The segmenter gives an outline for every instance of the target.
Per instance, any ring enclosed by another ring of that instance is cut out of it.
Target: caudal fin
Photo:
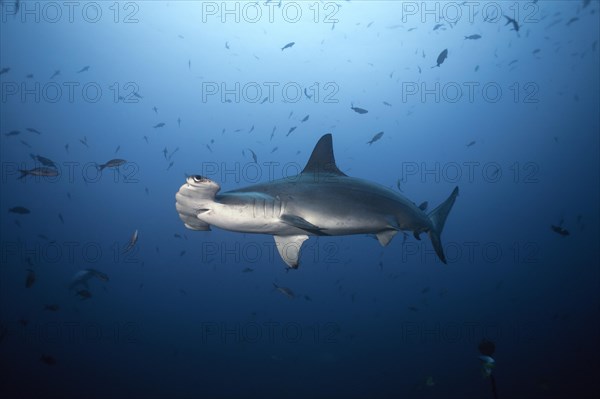
[[[444,227],[448,215],[453,206],[458,193],[458,187],[456,187],[448,198],[428,215],[432,223],[432,228],[429,232],[429,234],[431,241],[436,253],[442,262],[447,264],[441,241],[441,233]]]

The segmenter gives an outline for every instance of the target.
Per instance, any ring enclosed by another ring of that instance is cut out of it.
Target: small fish
[[[58,217],[62,224],[64,224],[64,219],[61,213],[60,214],[59,212]]]
[[[466,146],[466,147],[470,147],[476,144],[476,141],[473,141],[469,142]]]
[[[166,171],[170,170],[173,165],[174,165],[174,161],[171,161],[169,164],[169,165],[166,170]]]
[[[293,126],[295,127],[291,127],[286,135],[286,137],[290,135],[294,130],[296,130],[297,127]]]
[[[352,105],[351,104],[351,109],[355,112],[359,114],[365,114],[369,112],[365,109],[357,107],[355,107]]]
[[[566,26],[568,26],[574,22],[578,21],[579,19],[578,17],[574,17],[570,19],[566,24]]]
[[[49,305],[45,305],[44,310],[50,311],[54,311],[54,312],[59,310],[60,309],[59,305],[55,304],[51,304]]]
[[[381,131],[374,135],[372,139],[366,143],[370,145],[373,143],[379,140],[383,137],[384,133],[385,132]]]
[[[5,136],[9,137],[10,136],[15,136],[20,134],[20,131],[18,130],[13,130],[7,133],[5,133]]]
[[[38,155],[30,154],[30,157],[35,161],[41,162],[40,163],[45,166],[55,168],[57,167],[55,163],[56,162],[54,162],[48,158]]]
[[[551,225],[551,230],[562,236],[568,236],[570,235],[569,231],[565,229],[560,226]]]
[[[92,297],[92,296],[91,292],[85,289],[81,289],[76,292],[76,296],[77,294],[80,298],[82,300],[88,299]]]
[[[118,145],[115,150],[115,153],[118,153],[120,149],[120,145]]]
[[[155,106],[152,108],[156,115],[158,112],[158,110],[156,106]]]
[[[126,247],[125,248],[122,252],[123,254],[128,252],[133,249],[136,244],[138,240],[138,230],[136,229],[132,235]]]
[[[246,268],[242,270],[243,273],[247,273],[255,271],[254,270],[254,269],[246,267]]]
[[[143,136],[143,139],[147,142],[145,143],[149,144],[148,137],[147,136]]]
[[[54,168],[44,167],[39,167],[28,170],[19,170],[20,174],[22,175],[18,178],[21,179],[29,175],[33,176],[37,176],[50,177],[58,176],[58,170]]]
[[[439,55],[437,59],[437,65],[433,66],[432,68],[436,67],[440,67],[440,65],[444,62],[448,55],[448,51],[449,50],[445,49]]]
[[[25,285],[26,288],[29,288],[35,283],[36,279],[35,272],[31,269],[27,269],[28,273],[26,278]]]
[[[208,144],[206,144],[206,147],[209,151],[210,152],[212,153],[213,151],[210,145]]]
[[[308,95],[307,88],[304,88],[304,92],[305,96],[309,99],[313,98],[312,97],[311,95]]]
[[[229,50],[230,48],[230,47],[227,41],[226,40],[225,47],[225,48]]]
[[[270,136],[270,140],[271,142],[273,138],[276,130],[276,126],[275,125]]]
[[[253,150],[249,149],[248,149],[250,152],[252,156],[254,162],[257,163],[257,157]]]
[[[291,299],[293,299],[295,296],[294,292],[290,289],[288,288],[279,286],[275,283],[273,283],[273,285],[277,291],[278,291],[284,295]]]
[[[402,183],[401,179],[397,179],[397,187],[400,192],[404,192],[403,191],[401,187],[401,181]]]
[[[180,235],[176,233],[174,233],[174,237],[177,238],[181,239],[181,235]]]
[[[518,23],[516,20],[509,17],[505,15],[505,17],[507,20],[505,26],[511,24],[513,25],[513,31],[514,29],[517,33],[518,32],[520,28]]]
[[[56,360],[53,356],[42,354],[39,360],[46,364],[51,366],[56,364]]]
[[[161,128],[165,126],[166,124],[162,122],[159,123],[152,127],[155,128]]]
[[[69,144],[67,144],[69,143],[65,144],[64,149],[65,147],[66,152],[69,153]]]
[[[77,73],[80,73],[88,71],[90,67],[88,66],[84,66],[84,67],[80,69]]]
[[[34,75],[32,74],[28,74],[27,73],[26,78],[31,79],[35,78],[34,77]]]
[[[127,163],[127,161],[123,159],[112,159],[110,160],[104,164],[100,165],[96,164],[97,170],[101,171],[106,168],[117,168],[122,165],[126,163]]]
[[[285,46],[281,48],[282,51],[286,49],[290,48],[295,45],[295,42],[291,42],[285,45]]]
[[[312,300],[308,295],[304,295],[304,299],[307,301],[312,301]]]
[[[180,257],[185,255],[186,253],[186,251],[184,250],[182,250],[179,255]]]
[[[482,38],[482,36],[478,34],[472,34],[474,35],[465,36],[465,40],[477,40],[481,38]]]
[[[177,122],[178,124],[178,128],[180,128],[181,124],[181,120],[178,116]]]
[[[6,67],[1,69],[0,70],[0,75],[7,73],[10,71],[10,68]]]
[[[278,147],[277,146],[275,147],[271,150],[271,153],[273,153],[278,150]]]
[[[60,70],[56,70],[49,79],[52,79],[57,76],[60,75]]]
[[[21,206],[17,206],[12,208],[11,209],[10,207],[9,212],[19,214],[29,214],[30,212],[31,211],[27,208]]]
[[[306,115],[301,121],[302,123],[307,121],[309,119],[309,115]]]
[[[393,106],[391,104],[385,101],[383,101],[383,104],[390,107]]]
[[[260,104],[264,104],[267,100],[268,102],[269,97],[268,96],[266,97],[262,100]]]
[[[82,143],[85,146],[89,148],[87,141],[87,137],[85,136],[84,135],[84,139],[81,139],[79,140],[81,144]]]
[[[26,128],[26,130],[32,133],[34,133],[40,135],[41,135],[41,132],[33,128]]]
[[[248,133],[252,133],[250,132],[254,131],[255,126],[253,124],[252,126]]]
[[[433,31],[434,31],[444,26],[442,25],[444,24],[436,24],[433,29]]]
[[[474,69],[474,70],[476,73],[479,69],[479,65],[477,65]]]

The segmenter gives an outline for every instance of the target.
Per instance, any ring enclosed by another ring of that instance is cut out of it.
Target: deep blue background
[[[63,2],[22,2],[16,15],[13,1],[3,1],[0,40],[1,89],[0,132],[1,155],[0,390],[1,397],[364,397],[491,398],[490,381],[482,376],[477,345],[483,337],[496,342],[496,376],[499,398],[595,397],[599,390],[599,97],[598,2],[529,2],[473,3],[473,14],[460,3],[365,1],[259,3],[260,19],[243,3],[226,3],[240,14],[222,14],[224,3],[176,2],[76,3],[72,19]],[[287,272],[270,238],[222,231],[196,232],[186,230],[174,210],[174,196],[187,174],[206,174],[226,190],[300,171],[320,135],[332,132],[337,163],[343,172],[397,189],[416,203],[428,200],[432,210],[458,185],[461,191],[442,236],[449,261],[445,266],[434,256],[429,239],[397,236],[387,248],[364,236],[312,238],[305,243],[299,270]],[[82,302],[68,286],[76,271],[91,267],[109,274],[110,282],[90,281],[91,298]],[[29,154],[38,154],[56,161],[61,173],[57,178],[18,178],[18,169],[38,167]],[[128,160],[119,172],[107,168],[99,178],[93,165],[114,158]],[[238,96],[207,95],[207,88],[224,86],[232,91],[239,84]],[[521,22],[518,33],[492,12],[498,9]],[[134,251],[123,257],[121,251],[136,228],[140,239]],[[272,288],[274,282],[295,291],[291,300]],[[549,229],[560,222],[571,234],[563,238]],[[28,267],[37,275],[32,288],[24,287]],[[431,68],[444,48],[450,53],[440,68]],[[26,206],[32,213],[23,216],[8,212],[14,206]],[[380,142],[365,144],[380,130],[386,132]],[[306,88],[313,98],[295,95],[295,87]],[[369,110],[364,116],[350,110],[352,104]],[[42,354],[54,357],[54,366],[40,361]],[[264,89],[256,103],[252,87]],[[49,304],[59,304],[58,312],[43,310]],[[303,12],[298,22],[291,22],[297,8]],[[265,104],[268,84],[276,88]],[[95,4],[102,10],[95,23]],[[473,33],[482,39],[464,40]]]

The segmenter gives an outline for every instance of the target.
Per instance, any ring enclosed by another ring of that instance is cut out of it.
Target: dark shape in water
[[[352,103],[351,105],[351,109],[357,113],[360,114],[364,114],[368,113],[368,110],[361,108],[352,106],[354,105]]]
[[[493,356],[495,351],[495,345],[493,342],[486,339],[482,339],[482,340],[479,344],[478,348],[481,354],[485,356]]]
[[[161,122],[157,124],[152,128],[161,128],[165,126],[166,124],[162,122]]]
[[[432,68],[436,67],[440,67],[440,65],[444,62],[448,55],[448,50],[446,49],[444,49],[439,55],[436,62],[437,62],[437,65],[433,66],[432,67]]]
[[[565,229],[560,226],[551,225],[551,230],[562,236],[568,236],[570,235],[569,231]]]
[[[12,208],[11,209],[10,207],[9,212],[19,214],[29,214],[30,212],[31,211],[27,208],[21,206],[17,206]]]
[[[59,173],[58,173],[57,169],[53,168],[45,167],[39,167],[28,170],[19,170],[20,174],[22,175],[18,178],[21,179],[29,175],[35,176],[39,176],[50,177],[58,176]]]
[[[34,271],[31,269],[27,269],[28,273],[25,283],[26,288],[30,288],[34,283],[36,279]]]
[[[295,45],[295,42],[291,42],[285,45],[285,46],[281,48],[282,51],[288,48],[290,48]]]
[[[482,38],[482,36],[478,34],[472,34],[474,35],[465,36],[465,40],[477,40],[481,38]]]
[[[56,164],[51,159],[38,155],[30,154],[30,157],[35,161],[41,162],[40,163],[45,166],[56,168]]]
[[[370,145],[373,143],[379,140],[383,137],[384,133],[383,131],[382,131],[373,136],[373,138],[369,141],[366,143]]]
[[[97,165],[98,170],[101,171],[106,168],[117,168],[122,165],[126,163],[127,161],[123,159],[114,159],[110,160],[104,164]]]
[[[505,17],[507,20],[505,26],[511,24],[513,25],[513,30],[517,31],[518,32],[520,28],[518,23],[516,20],[509,17],[505,15]]]
[[[92,297],[92,296],[91,292],[85,289],[81,289],[76,292],[76,296],[77,294],[80,298],[82,300],[88,299]]]

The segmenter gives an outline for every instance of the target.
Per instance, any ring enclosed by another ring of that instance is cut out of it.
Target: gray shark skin
[[[398,193],[381,185],[346,175],[338,169],[334,158],[331,134],[326,134],[318,141],[304,170],[298,175],[222,193],[218,184],[210,179],[198,175],[188,177],[176,195],[176,210],[187,228],[194,230],[207,231],[213,226],[230,231],[273,235],[281,257],[290,268],[298,268],[301,245],[311,235],[332,236],[358,234],[374,234],[382,246],[386,246],[399,231],[411,231],[418,240],[421,233],[428,233],[436,253],[442,262],[446,263],[440,237],[447,217],[458,194],[458,186],[441,205],[428,214],[412,202]]]

